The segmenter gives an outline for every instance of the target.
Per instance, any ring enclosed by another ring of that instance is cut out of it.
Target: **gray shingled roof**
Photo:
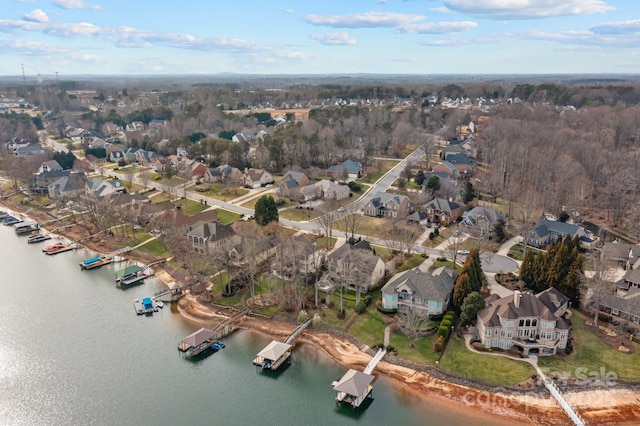
[[[606,295],[600,303],[603,306],[615,309],[623,313],[640,316],[640,289],[636,288],[631,288],[625,297],[618,297],[614,295]]]
[[[578,233],[579,229],[579,225],[569,224],[564,222],[547,220],[548,219],[543,219],[535,226],[535,233],[540,237],[544,237],[552,232],[556,234],[567,235],[573,237]]]
[[[409,287],[414,294],[425,300],[442,301],[446,299],[454,288],[455,281],[458,275],[457,271],[449,268],[442,267],[433,271],[433,274],[428,274],[418,269],[420,268],[411,269],[395,275],[382,289],[382,294],[395,294],[399,292],[399,288],[403,286]]]
[[[425,205],[434,209],[435,211],[450,212],[459,208],[460,208],[460,205],[454,202],[451,202],[445,199],[436,197],[425,204]]]
[[[350,369],[338,382],[334,388],[335,391],[342,392],[352,396],[358,397],[364,394],[369,386],[373,381],[375,377],[371,375],[352,369]]]

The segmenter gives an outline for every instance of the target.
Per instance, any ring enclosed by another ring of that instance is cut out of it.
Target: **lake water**
[[[81,271],[77,263],[94,254],[83,250],[47,256],[40,251],[51,241],[28,245],[25,237],[17,237],[11,227],[0,226],[0,423],[8,425],[144,425],[148,424],[311,425],[341,424],[394,425],[457,425],[508,424],[503,419],[481,416],[462,407],[454,412],[445,405],[423,400],[396,388],[382,377],[376,383],[373,391],[374,401],[364,410],[338,409],[330,383],[347,370],[310,346],[300,344],[295,350],[293,363],[277,375],[260,374],[252,364],[252,358],[272,339],[250,331],[239,331],[224,339],[226,348],[197,362],[184,359],[176,349],[179,340],[200,327],[187,321],[168,305],[151,317],[134,315],[132,300],[152,295],[163,286],[153,278],[138,286],[123,291],[115,286],[114,272],[125,265],[109,265],[97,270]]]

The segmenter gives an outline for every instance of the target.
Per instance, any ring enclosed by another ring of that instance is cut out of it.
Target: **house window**
[[[491,329],[486,329],[484,335],[488,337],[491,336]]]
[[[634,315],[633,318],[633,322],[635,323],[639,323],[640,321],[640,317]]]

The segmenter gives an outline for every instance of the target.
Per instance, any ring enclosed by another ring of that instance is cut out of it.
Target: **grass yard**
[[[400,163],[400,160],[385,160],[382,168],[370,174],[368,174],[369,171],[365,172],[368,173],[362,178],[357,180],[359,181],[357,182],[372,183],[377,181],[385,174],[399,163]]]
[[[587,375],[591,372],[601,372],[602,367],[606,373],[614,372],[621,381],[640,381],[640,345],[630,342],[628,338],[624,340],[627,346],[633,345],[636,353],[630,354],[622,353],[612,348],[603,342],[584,324],[585,316],[576,310],[572,310],[573,315],[571,319],[574,333],[574,350],[567,358],[551,357],[539,357],[538,366],[549,368],[551,372],[569,372],[573,378],[578,368],[586,368]]]
[[[209,206],[192,200],[186,199],[181,199],[173,203],[177,206],[181,206],[182,213],[188,216],[192,216],[205,210],[211,206]]]
[[[137,249],[143,252],[160,257],[170,257],[171,253],[167,250],[165,248],[161,241],[155,239],[141,246]]]
[[[240,220],[240,215],[237,213],[233,212],[221,208],[217,208],[219,209],[216,209],[217,214],[218,222],[219,223],[223,225],[228,225],[237,221]]]
[[[422,245],[422,246],[432,248],[436,247],[447,239],[452,236],[455,230],[454,227],[441,227],[439,230],[439,235],[432,240],[426,239]],[[426,228],[432,230],[433,232],[433,228]]]
[[[323,237],[318,237],[315,242],[317,246],[321,247],[325,247],[330,246],[330,247],[334,246],[337,241],[337,238],[333,237],[330,238],[326,236],[321,236]]]
[[[512,246],[508,253],[508,256],[516,260],[521,261],[522,261],[524,257],[521,244],[517,244],[513,246]],[[527,250],[533,250],[534,254],[534,257],[543,252],[544,251],[528,246],[527,245]]]
[[[527,363],[514,360],[499,356],[491,355],[484,355],[472,352],[467,349],[463,340],[454,335],[452,335],[446,348],[445,353],[440,363],[440,369],[449,374],[497,386],[507,386],[522,382],[536,373],[535,369]]]
[[[290,220],[295,221],[308,221],[313,220],[322,215],[322,211],[319,209],[311,210],[301,209],[303,210],[293,209],[287,209],[279,211],[279,217]]]
[[[384,331],[386,327],[382,315],[377,312],[374,301],[372,301],[370,306],[364,313],[359,315],[357,320],[353,323],[349,329],[349,333],[356,337],[360,341],[370,346],[381,345],[384,341]]]
[[[415,348],[409,348],[409,338],[401,332],[393,333],[390,334],[390,342],[389,344],[395,348],[399,357],[418,363],[426,363],[433,366],[441,353],[433,351],[433,346],[434,340],[437,339],[437,334],[417,338],[414,343]]]
[[[407,258],[403,264],[398,268],[397,273],[409,270],[414,268],[418,266],[424,262],[426,260],[421,255],[417,254],[413,254],[411,257]]]
[[[226,202],[239,197],[247,194],[249,191],[248,189],[241,187],[227,187],[223,185],[215,183],[217,184],[206,184],[201,186],[197,186],[188,191],[196,195],[204,195],[221,200]],[[205,189],[206,187],[206,191],[202,192],[195,191],[195,189],[201,189],[199,188]]]

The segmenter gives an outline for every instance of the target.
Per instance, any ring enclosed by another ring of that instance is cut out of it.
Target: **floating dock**
[[[75,244],[63,244],[59,243],[51,246],[49,246],[42,250],[46,255],[53,255],[72,250],[76,248]]]
[[[15,217],[9,215],[4,218],[2,224],[6,226],[10,226],[22,222],[22,220]]]
[[[79,263],[81,270],[88,270],[100,267],[106,265],[110,264],[113,260],[113,259],[107,256],[100,256],[87,259]]]
[[[32,235],[28,237],[27,242],[29,244],[42,242],[51,239],[51,236],[48,234],[35,234],[37,235]]]
[[[151,298],[147,297],[142,299],[135,299],[133,303],[135,311],[136,311],[137,315],[150,315],[159,310]]]

